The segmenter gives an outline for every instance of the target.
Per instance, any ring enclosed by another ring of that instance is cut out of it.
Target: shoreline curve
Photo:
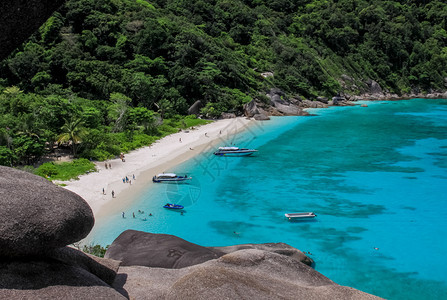
[[[176,166],[225,141],[230,137],[244,130],[256,121],[242,117],[218,120],[208,124],[199,126],[192,130],[186,130],[166,136],[150,145],[130,152],[125,155],[125,163],[120,158],[108,160],[106,164],[111,164],[112,168],[105,169],[105,162],[95,161],[97,172],[81,175],[78,180],[62,181],[55,181],[55,183],[63,183],[65,188],[81,196],[90,206],[96,219],[118,213],[133,202],[151,180],[153,175],[167,171],[172,171]],[[132,183],[123,183],[123,178],[127,176]],[[104,187],[105,194],[101,192]],[[114,197],[110,194],[114,191]]]

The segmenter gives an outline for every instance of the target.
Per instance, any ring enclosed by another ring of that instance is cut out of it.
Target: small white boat
[[[153,176],[152,180],[154,183],[165,182],[179,182],[189,180],[193,178],[191,177],[186,176],[188,175],[180,176],[176,175],[178,174],[172,173],[162,173],[164,174],[160,174]]]
[[[302,220],[306,220],[315,218],[317,216],[315,213],[311,212],[300,212],[298,213],[286,213],[285,216],[287,218],[291,221]]]
[[[253,153],[258,151],[259,150],[243,148],[235,147],[219,147],[217,151],[213,153],[215,154],[213,155],[222,156],[248,156],[253,154]]]

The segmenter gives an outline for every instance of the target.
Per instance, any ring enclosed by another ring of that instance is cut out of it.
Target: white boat
[[[243,148],[235,147],[219,147],[217,151],[213,153],[215,154],[213,155],[222,156],[248,156],[258,151],[259,150]]]
[[[188,177],[187,175],[181,176],[176,175],[178,174],[172,173],[163,173],[161,174],[160,174],[153,176],[152,181],[156,183],[163,182],[180,182],[192,179],[192,177]]]
[[[312,219],[316,217],[316,214],[312,212],[300,212],[298,213],[286,213],[285,216],[287,218],[291,221],[300,220],[305,220]]]

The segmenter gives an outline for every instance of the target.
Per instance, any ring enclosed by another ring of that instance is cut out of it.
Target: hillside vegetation
[[[203,104],[202,113],[210,117],[215,117],[226,111],[241,113],[242,105],[254,98],[265,100],[265,92],[276,86],[288,94],[312,99],[318,96],[331,96],[342,90],[352,94],[362,93],[366,81],[371,78],[392,93],[444,90],[447,73],[447,5],[443,1],[415,0],[386,1],[374,0],[294,0],[213,0],[209,1],[195,0],[70,0],[43,25],[32,37],[0,64],[0,164],[30,163],[46,153],[45,146],[58,141],[67,145],[76,156],[97,159],[106,159],[139,146],[149,144],[161,136],[198,121],[193,118],[183,119],[188,107],[199,99]],[[271,72],[274,76],[262,77],[262,72]]]

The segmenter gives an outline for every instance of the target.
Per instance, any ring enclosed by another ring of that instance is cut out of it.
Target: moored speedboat
[[[164,182],[180,182],[192,179],[192,177],[188,177],[187,175],[181,176],[179,176],[173,173],[162,173],[164,174],[159,174],[154,176],[151,180],[155,183]]]
[[[243,148],[235,147],[219,147],[217,151],[213,153],[215,154],[213,155],[222,156],[248,156],[258,151],[259,150]]]
[[[286,213],[285,216],[287,218],[291,221],[295,221],[312,219],[316,217],[316,214],[312,212],[302,212],[298,213]]]
[[[166,204],[162,207],[169,209],[183,209],[184,207],[184,206],[176,204],[166,203],[168,204]]]

